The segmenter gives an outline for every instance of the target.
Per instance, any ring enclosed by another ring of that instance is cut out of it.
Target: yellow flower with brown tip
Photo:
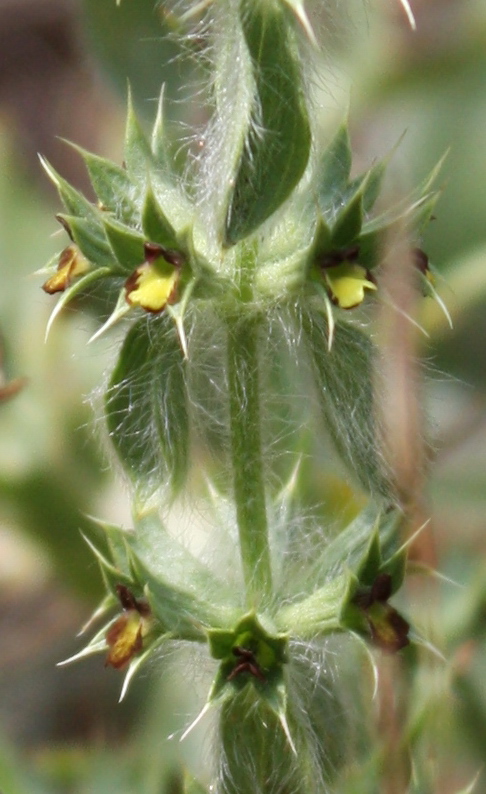
[[[75,277],[82,275],[88,271],[90,267],[88,260],[82,255],[77,245],[71,244],[62,251],[59,258],[58,267],[56,273],[47,280],[42,286],[45,292],[52,294],[65,291],[70,285]]]
[[[109,650],[104,666],[111,666],[117,669],[122,669],[128,665],[132,658],[142,650],[144,636],[147,632],[150,622],[150,609],[145,601],[135,599],[131,591],[124,585],[118,584],[116,590],[124,611],[122,615],[111,625],[106,634],[106,640]]]
[[[109,647],[109,652],[106,661],[106,666],[111,666],[117,669],[123,669],[129,662],[142,648],[142,619],[139,613],[135,610],[131,610],[119,616],[121,617],[111,626],[106,635],[106,641]]]
[[[145,260],[131,275],[125,283],[126,299],[130,305],[139,307],[151,313],[159,313],[169,304],[174,303],[177,299],[177,291],[180,275],[180,268],[184,261],[182,254],[165,248],[155,243],[144,244]]]
[[[376,285],[370,280],[368,272],[364,267],[356,263],[350,262],[344,262],[333,267],[326,269],[324,275],[331,299],[336,305],[343,309],[351,309],[361,304],[364,300],[366,290],[377,290]]]
[[[321,257],[318,263],[324,277],[329,295],[333,303],[343,309],[351,309],[360,305],[365,300],[365,291],[377,289],[370,272],[357,261],[359,254],[359,246],[355,245],[346,249],[333,251]]]

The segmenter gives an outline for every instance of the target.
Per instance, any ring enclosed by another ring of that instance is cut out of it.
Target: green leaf
[[[246,687],[237,695],[224,701],[221,708],[219,750],[221,754],[220,769],[222,794],[253,794],[270,790],[277,792],[289,791],[293,794],[306,794],[313,789],[306,775],[303,775],[304,770],[293,753],[281,721],[273,708],[260,698],[254,687]]]
[[[358,240],[359,248],[359,263],[368,269],[373,269],[381,263],[387,238],[393,239],[394,230],[399,234],[406,232],[410,235],[411,243],[419,239],[430,221],[436,203],[439,197],[439,193],[435,193],[425,197],[412,204],[403,202],[390,210],[364,223]]]
[[[180,244],[177,239],[176,234],[171,224],[162,210],[150,184],[149,184],[146,194],[142,214],[142,225],[144,233],[149,241],[157,243],[169,249],[176,249],[180,248]]]
[[[71,215],[90,220],[94,226],[99,225],[99,220],[96,208],[78,191],[74,188],[62,177],[58,173],[44,158],[41,158],[41,163],[50,178],[57,188],[60,196],[70,216]]]
[[[359,235],[363,221],[363,199],[364,185],[361,185],[354,195],[339,213],[334,222],[332,229],[332,246],[337,249],[342,248],[353,243]]]
[[[380,569],[382,560],[380,539],[379,535],[378,526],[379,519],[373,528],[369,538],[368,546],[359,564],[356,574],[361,585],[372,586]]]
[[[319,635],[326,635],[339,631],[341,613],[355,587],[355,578],[348,573],[335,577],[310,595],[294,603],[281,607],[275,619],[280,630],[287,631],[293,636],[303,639],[314,638]]]
[[[136,231],[107,216],[106,215],[103,219],[104,228],[112,249],[121,267],[129,273],[133,271],[136,267],[143,263],[145,259],[144,246],[145,239],[143,235]]]
[[[163,576],[160,571],[154,574],[150,561],[146,557],[142,559],[137,552],[132,552],[133,577],[139,584],[143,583],[146,596],[154,615],[164,628],[164,632],[169,632],[178,638],[201,642],[206,642],[206,628],[214,625],[218,626],[225,622],[226,615],[224,609],[218,609],[218,605],[214,605],[199,594],[194,594],[190,588],[174,585],[167,576]],[[150,556],[153,557],[153,549]]]
[[[379,563],[383,558],[388,559],[400,543],[403,514],[398,510],[394,510],[383,513],[383,506],[371,499],[367,506],[357,515],[355,519],[340,532],[327,544],[323,558],[319,563],[321,576],[325,579],[336,576],[348,569],[361,576],[363,572],[363,564],[371,563],[373,558],[378,567],[374,568],[369,565],[366,575],[372,581],[379,571]],[[376,540],[371,539],[379,539],[380,550],[380,559],[377,558]]]
[[[116,591],[117,585],[122,584],[133,587],[133,580],[131,569],[127,574],[117,568],[116,564],[110,559],[110,552],[106,553],[106,549],[102,550],[86,536],[83,536],[87,544],[97,560],[99,565],[106,590],[110,593],[115,595]]]
[[[322,212],[326,213],[335,204],[339,202],[347,187],[352,163],[352,155],[347,120],[341,124],[331,143],[325,151],[317,167],[317,187],[319,203]]]
[[[345,462],[355,474],[363,487],[368,491],[394,501],[394,488],[381,453],[382,444],[378,425],[374,413],[374,396],[373,377],[377,355],[377,350],[368,335],[363,331],[342,321],[336,324],[332,349],[328,351],[328,322],[321,312],[311,309],[302,313],[303,327],[314,372],[323,418],[336,447]]]
[[[129,177],[139,184],[144,184],[146,180],[152,161],[152,152],[149,144],[136,115],[132,101],[131,92],[129,92],[128,99],[128,107],[126,125],[124,151],[124,158],[125,164]]]
[[[332,250],[332,238],[331,231],[327,223],[321,215],[318,220],[313,242],[311,258],[313,262],[318,257]]]
[[[258,0],[247,0],[241,4],[241,22],[252,61],[256,90],[250,130],[241,158],[226,222],[226,244],[234,244],[255,231],[288,197],[302,176],[307,164],[310,152],[311,136],[302,83],[300,58],[296,45],[289,11],[272,0],[263,3]]]
[[[436,191],[428,196],[417,206],[412,209],[410,222],[413,231],[417,237],[420,237],[424,232],[430,221],[436,206],[438,200],[440,196],[440,192]]]
[[[155,578],[162,580],[168,585],[185,592],[191,597],[202,597],[220,606],[222,611],[234,620],[233,598],[228,588],[218,576],[192,554],[178,539],[171,535],[162,522],[157,510],[144,510],[134,516],[135,532],[127,537],[127,542]]]
[[[388,574],[391,578],[391,586],[392,594],[396,592],[401,586],[405,578],[407,570],[407,556],[406,549],[402,549],[388,559],[383,562],[380,568],[380,572]],[[400,538],[397,532],[397,540]]]
[[[153,125],[151,139],[151,150],[158,168],[167,171],[168,169],[169,156],[164,121],[164,105],[165,85],[162,85],[159,98],[156,117]]]
[[[173,496],[185,482],[188,464],[189,426],[183,356],[176,329],[170,317],[165,315],[143,318],[134,324],[125,338],[106,396],[106,410],[108,429],[123,466],[133,480],[138,490],[147,495],[165,486]]]
[[[357,177],[349,186],[352,191],[357,191],[363,186],[363,210],[365,214],[371,212],[379,196],[384,176],[386,172],[386,162],[381,161],[372,166],[369,170]]]
[[[99,547],[99,543],[98,538],[103,541],[104,546],[102,550],[105,556],[109,557],[116,569],[124,573],[126,577],[130,577],[131,569],[127,549],[127,539],[132,533],[116,525],[93,519],[93,533],[97,539],[95,544]]]
[[[61,294],[49,318],[46,328],[46,340],[49,334],[55,320],[66,305],[77,296],[83,293],[87,288],[104,278],[109,278],[113,276],[112,268],[108,267],[101,267],[87,273],[76,281]]]
[[[118,268],[114,254],[107,240],[102,227],[94,224],[89,219],[61,214],[59,216],[67,225],[74,241],[79,247],[82,253],[90,263],[99,267],[109,267],[115,274]]]
[[[81,154],[87,168],[92,185],[97,197],[105,210],[115,213],[117,219],[126,222],[134,222],[138,215],[136,203],[134,199],[135,188],[125,169],[107,159],[98,156],[76,146],[76,150]]]
[[[362,233],[358,239],[359,251],[358,261],[365,269],[371,270],[380,265],[383,258],[387,236],[387,232],[392,230],[394,223],[389,228],[385,227]]]
[[[327,790],[327,783],[343,758],[343,748],[352,753],[354,741],[343,706],[336,695],[335,681],[329,670],[329,659],[324,665],[321,658],[313,653],[312,646],[303,655],[297,647],[288,669],[289,684],[274,705],[263,699],[254,686],[248,686],[235,696],[224,701],[220,711],[219,774],[221,794],[261,794],[265,792],[301,794]]]

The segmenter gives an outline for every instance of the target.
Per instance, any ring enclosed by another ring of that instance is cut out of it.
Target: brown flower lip
[[[180,277],[180,270],[185,261],[185,257],[181,252],[167,248],[154,242],[145,242],[143,247],[145,259],[133,272],[127,279],[125,283],[126,300],[129,305],[142,307],[145,311],[154,314],[158,314],[163,311],[166,306],[176,303],[179,297],[178,289]],[[171,272],[164,275],[158,270],[157,262],[164,263],[172,268]]]
[[[115,589],[121,605],[125,611],[132,610],[136,610],[140,615],[145,616],[150,615],[150,609],[146,601],[141,599],[136,599],[131,590],[125,584],[117,584]]]
[[[324,269],[334,267],[345,262],[355,262],[358,260],[360,249],[359,245],[354,245],[343,249],[335,250],[328,252],[320,257],[317,262],[318,266]]]
[[[170,264],[179,269],[185,262],[185,257],[181,252],[171,249],[166,248],[159,244],[151,242],[146,242],[144,245],[145,263],[151,264],[161,257],[162,257]]]
[[[388,603],[388,599],[392,594],[392,580],[389,574],[382,572],[376,578],[369,590],[358,592],[352,601],[362,612],[367,624],[373,643],[383,651],[390,653],[395,653],[408,645],[410,641],[408,635],[410,627],[407,621],[401,616],[397,610]]]
[[[149,604],[144,600],[137,599],[129,588],[123,584],[116,584],[116,590],[123,612],[107,631],[105,637],[109,650],[105,662],[105,667],[110,666],[118,670],[125,668],[129,663],[143,648],[143,640],[144,620],[151,615]]]
[[[56,272],[42,285],[43,290],[49,294],[54,294],[58,292],[64,292],[71,284],[74,278],[87,272],[90,266],[88,262],[75,244],[71,244],[64,249],[60,254]]]

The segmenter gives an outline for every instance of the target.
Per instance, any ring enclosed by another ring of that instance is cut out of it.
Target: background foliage
[[[54,326],[47,346],[42,339],[51,305],[31,273],[60,247],[51,236],[58,204],[34,159],[39,150],[64,174],[89,194],[79,159],[54,136],[62,136],[116,160],[120,151],[127,76],[142,115],[152,118],[160,83],[166,81],[169,113],[175,136],[184,141],[185,125],[204,121],[203,102],[190,99],[206,77],[168,41],[174,20],[147,0],[115,7],[113,0],[3,0],[0,4],[0,256],[2,279],[0,324],[4,383],[26,376],[27,382],[15,398],[0,403],[0,586],[2,638],[0,653],[0,787],[4,793],[130,791],[142,782],[147,791],[160,792],[163,780],[170,780],[172,758],[202,753],[190,737],[182,746],[161,739],[187,722],[187,705],[171,679],[170,694],[159,681],[159,669],[136,684],[126,704],[116,706],[119,684],[115,671],[105,670],[99,657],[73,668],[55,669],[55,663],[73,652],[74,635],[101,593],[98,570],[80,537],[86,512],[124,523],[130,522],[125,492],[117,485],[93,431],[92,411],[85,399],[100,380],[112,353],[110,340],[85,347],[107,309],[95,299],[65,313]],[[405,129],[407,133],[394,154],[393,176],[397,193],[420,180],[450,146],[443,172],[445,191],[426,239],[427,252],[446,280],[440,288],[456,326],[452,332],[433,304],[425,304],[422,321],[432,337],[423,339],[423,353],[429,364],[426,397],[434,441],[435,461],[427,495],[433,518],[429,552],[442,572],[461,586],[411,580],[408,595],[424,629],[448,660],[425,663],[413,706],[417,735],[422,721],[436,719],[437,764],[442,776],[441,792],[456,791],[467,784],[486,761],[485,586],[486,445],[484,356],[486,283],[485,162],[483,141],[486,122],[485,73],[486,1],[424,0],[415,3],[418,32],[409,31],[397,4],[350,1],[328,5],[329,36],[325,52],[329,75],[321,89],[329,138],[351,101],[350,123],[358,170],[394,147]],[[332,478],[324,470],[318,487],[333,492]],[[167,719],[172,710],[179,714],[179,726]],[[191,687],[197,688],[199,672],[195,669]]]

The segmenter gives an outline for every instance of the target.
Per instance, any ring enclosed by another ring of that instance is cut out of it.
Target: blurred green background
[[[54,665],[77,650],[75,635],[102,592],[97,567],[80,536],[88,513],[129,525],[128,497],[122,485],[114,483],[113,466],[96,431],[90,396],[100,384],[114,352],[112,340],[85,346],[105,309],[94,300],[74,305],[59,317],[45,345],[45,328],[54,300],[39,289],[43,278],[31,275],[63,246],[54,217],[60,205],[36,159],[39,151],[67,178],[91,196],[81,162],[60,137],[114,159],[120,159],[127,78],[131,83],[140,113],[150,119],[162,81],[166,83],[167,109],[177,151],[189,129],[205,122],[202,100],[193,98],[206,78],[173,40],[174,16],[150,0],[125,0],[118,9],[112,0],[0,0],[0,397],[0,791],[4,794],[162,791],[177,755],[192,755],[191,741],[182,749],[162,737],[187,721],[186,702],[159,684],[160,670],[135,685],[126,703],[117,706],[120,678],[98,657],[61,670]],[[421,350],[428,365],[426,393],[435,458],[427,494],[438,569],[459,584],[440,583],[433,588],[412,584],[409,597],[425,631],[445,654],[446,662],[427,663],[416,685],[417,719],[436,725],[436,760],[440,794],[459,791],[486,762],[486,147],[486,0],[414,0],[418,31],[410,31],[398,0],[336,1],[323,8],[319,2],[308,8],[316,27],[329,23],[321,66],[325,71],[319,98],[328,135],[350,105],[351,128],[358,167],[386,154],[406,132],[392,159],[391,188],[396,194],[419,181],[449,149],[440,179],[445,189],[423,245],[443,279],[438,286],[455,322],[452,332],[435,305],[425,303],[421,320],[430,333]]]

